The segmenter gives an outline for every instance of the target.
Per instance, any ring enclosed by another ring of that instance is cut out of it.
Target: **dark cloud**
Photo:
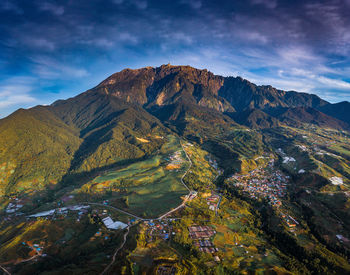
[[[238,74],[264,84],[272,84],[284,89],[297,89],[320,94],[334,101],[338,95],[339,100],[349,99],[348,74],[350,70],[349,50],[350,38],[350,1],[333,0],[323,1],[252,0],[242,1],[176,0],[172,1],[140,0],[91,0],[87,1],[67,0],[2,0],[0,4],[0,66],[3,83],[14,77],[24,77],[37,79],[40,85],[28,84],[29,89],[23,89],[33,98],[41,93],[51,101],[51,87],[55,87],[55,96],[71,95],[97,83],[109,74],[124,67],[136,67],[146,65],[158,65],[169,62],[177,64],[183,63],[201,67],[207,67],[216,73],[231,74]]]

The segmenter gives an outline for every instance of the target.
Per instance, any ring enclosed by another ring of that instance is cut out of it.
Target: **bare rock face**
[[[239,77],[224,77],[215,75],[205,69],[201,70],[188,66],[173,66],[169,64],[155,68],[149,67],[134,70],[130,69],[126,69],[120,72],[114,74],[102,82],[92,90],[101,93],[108,94],[132,103],[136,103],[145,106],[150,107],[171,105],[183,99],[190,104],[194,104],[223,112],[243,111],[249,109],[262,109],[278,107],[310,107],[317,108],[329,104],[317,96],[303,93],[298,93],[292,91],[288,92],[276,89],[270,86],[258,86],[246,80]]]

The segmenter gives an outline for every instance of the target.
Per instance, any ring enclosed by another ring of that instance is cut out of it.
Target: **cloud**
[[[22,43],[27,46],[34,48],[37,48],[46,50],[51,51],[55,50],[55,43],[46,39],[47,38],[39,38],[31,37],[27,36],[29,37],[23,37],[22,39]]]
[[[72,78],[82,78],[88,76],[89,74],[86,69],[82,68],[78,68],[70,65],[67,65],[61,62],[51,58],[44,56],[31,57],[33,64],[33,73],[41,78],[46,79],[66,79],[67,77]]]
[[[0,3],[0,10],[6,11],[10,11],[15,13],[18,14],[23,14],[23,10],[14,2],[9,0],[2,0]]]
[[[119,41],[124,42],[130,43],[133,44],[137,44],[138,42],[138,38],[130,33],[126,32],[123,32],[119,34],[118,33]]]
[[[138,9],[143,10],[147,8],[148,6],[148,4],[146,0],[132,0],[132,2]]]
[[[202,6],[202,2],[199,0],[193,0],[189,2],[191,3],[190,4],[192,8],[196,9],[200,9]]]
[[[335,89],[343,89],[350,90],[350,83],[342,80],[336,79],[332,79],[327,77],[321,76],[316,79],[321,83],[327,85],[327,87]]]
[[[82,44],[91,45],[97,47],[104,48],[109,49],[107,48],[112,48],[115,44],[114,42],[106,38],[95,38],[97,39],[83,40],[81,42]]]
[[[46,11],[50,12],[55,15],[58,16],[60,16],[64,14],[65,10],[63,6],[59,6],[55,4],[52,2],[41,2],[39,5],[39,9],[42,11]]]
[[[270,9],[273,9],[277,7],[277,0],[251,0],[251,3],[254,5],[262,5]]]
[[[181,0],[180,3],[183,4],[188,5],[192,8],[196,10],[199,10],[202,6],[202,1],[200,0],[193,0],[189,1],[185,0]]]
[[[171,44],[178,43],[183,43],[187,45],[191,45],[193,42],[193,37],[182,32],[175,32],[170,34],[166,33],[163,37],[167,40],[168,43],[173,43]]]
[[[0,85],[0,110],[13,106],[32,104],[38,101],[33,96],[29,94],[33,88],[33,79],[24,77],[15,77],[4,80]]]

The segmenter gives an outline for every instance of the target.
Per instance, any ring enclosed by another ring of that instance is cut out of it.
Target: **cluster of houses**
[[[258,168],[245,175],[235,175],[230,178],[234,181],[235,186],[239,187],[245,192],[253,199],[263,198],[267,198],[270,204],[274,206],[278,207],[282,205],[281,198],[285,196],[286,192],[287,184],[289,177],[284,175],[280,170],[273,170],[269,171],[268,169]],[[271,168],[271,163],[269,168]]]
[[[296,164],[296,159],[292,157],[286,155],[286,153],[280,148],[279,148],[275,151],[282,157],[283,161],[282,160],[283,164],[287,164],[290,163]]]
[[[211,159],[209,156],[208,160],[209,164],[216,170],[218,170],[218,164],[216,160],[217,159]]]
[[[102,231],[101,227],[95,234],[95,235],[90,238],[90,241],[93,241],[97,239],[97,238],[101,238],[106,241],[110,239],[110,237],[108,233]]]
[[[206,198],[207,204],[208,205],[210,210],[215,211],[217,209],[220,198],[220,196],[216,194],[211,194],[210,196]]]
[[[201,226],[193,225],[188,228],[190,238],[194,240],[194,244],[198,247],[200,251],[207,253],[214,253],[218,251],[218,250],[214,245],[210,239],[212,237],[216,234],[216,232],[212,227],[208,226]]]
[[[332,176],[334,177],[329,178],[330,182],[334,185],[342,185],[343,183],[343,179],[340,177]]]
[[[149,220],[151,221],[146,221],[145,223],[147,227],[147,235],[146,233],[147,238],[147,242],[152,242],[158,239],[168,240],[170,236],[170,231],[173,236],[177,233],[175,231],[171,232],[171,229],[169,225],[166,220]],[[172,222],[172,219],[169,219],[169,222]]]

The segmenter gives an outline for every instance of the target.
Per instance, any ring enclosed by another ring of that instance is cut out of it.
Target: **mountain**
[[[48,184],[57,184],[65,175],[90,171],[112,165],[127,159],[140,159],[150,154],[157,149],[160,142],[151,137],[165,135],[172,132],[182,136],[199,140],[216,137],[222,133],[229,132],[240,124],[256,129],[278,127],[282,122],[298,126],[302,123],[311,123],[324,127],[332,127],[338,129],[348,129],[348,124],[316,110],[322,110],[339,118],[347,119],[348,103],[331,104],[314,95],[279,90],[269,86],[258,86],[239,77],[222,77],[205,70],[196,69],[189,66],[173,66],[168,64],[156,68],[148,67],[134,70],[126,69],[112,75],[95,87],[73,98],[58,101],[49,106],[40,106],[27,110],[20,110],[0,121],[0,158],[7,172],[1,188],[2,193],[12,190],[21,190],[34,185],[43,187]]]
[[[93,90],[112,95],[128,102],[138,103],[148,108],[154,106],[163,107],[161,106],[172,104],[180,100],[219,111],[223,112],[242,111],[246,109],[256,108],[261,109],[272,107],[296,107],[301,106],[314,108],[323,106],[329,103],[316,96],[304,93],[299,93],[292,91],[288,92],[276,89],[270,86],[258,86],[250,82],[239,77],[224,77],[215,75],[209,71],[196,69],[189,66],[172,66],[168,64],[157,68],[148,67],[136,70],[126,69],[111,76],[97,86]]]

